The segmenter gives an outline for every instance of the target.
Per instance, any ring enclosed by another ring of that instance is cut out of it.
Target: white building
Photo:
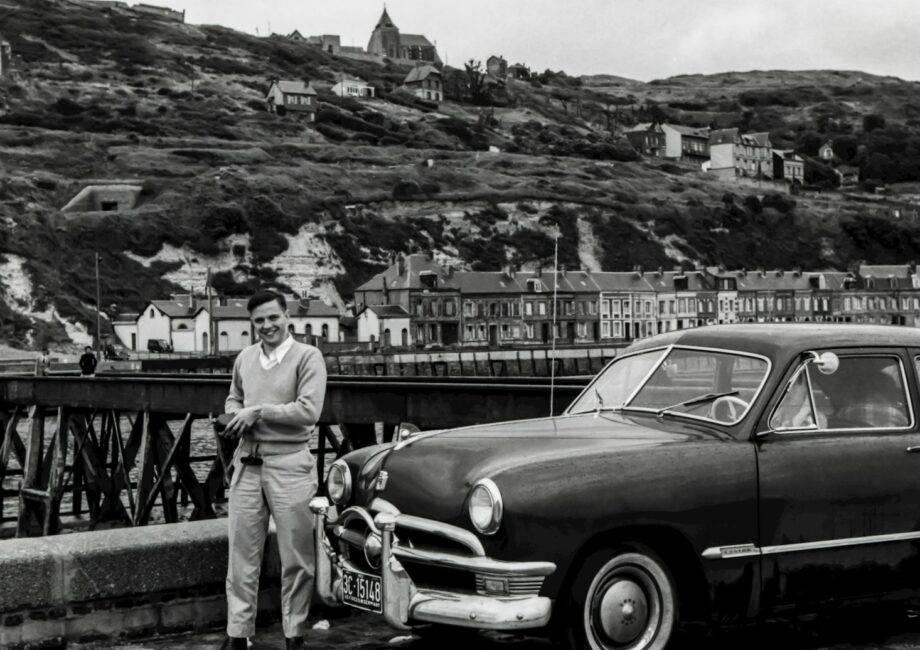
[[[340,314],[337,308],[333,307],[318,299],[301,299],[287,298],[290,317],[293,333],[307,337],[307,341],[312,340],[308,337],[314,336],[326,341],[335,342],[341,341],[340,322]]]
[[[412,345],[410,322],[410,314],[400,305],[373,305],[364,307],[357,316],[358,342],[379,342],[383,345],[402,346]]]
[[[348,78],[346,77],[331,87],[331,92],[340,97],[348,97],[371,98],[375,97],[375,88],[368,83],[358,78]]]

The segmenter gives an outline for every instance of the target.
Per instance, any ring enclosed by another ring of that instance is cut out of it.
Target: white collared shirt
[[[268,370],[280,364],[288,350],[292,347],[295,339],[289,333],[285,340],[266,356],[263,345],[260,345],[260,350],[259,361],[263,369]]]

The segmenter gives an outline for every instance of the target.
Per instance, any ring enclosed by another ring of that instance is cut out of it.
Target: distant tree
[[[892,160],[887,155],[875,152],[870,154],[861,168],[860,176],[864,179],[879,179],[883,181],[889,181],[892,175],[893,167]]]
[[[877,114],[868,114],[863,117],[863,131],[870,132],[878,129],[882,129],[887,125],[884,116]]]
[[[488,98],[488,93],[485,87],[486,76],[482,69],[481,61],[475,61],[471,59],[464,64],[466,79],[466,89],[469,100],[473,103],[480,104],[485,102]]]
[[[801,152],[809,156],[817,156],[820,148],[827,139],[816,131],[806,131],[799,134],[797,141],[796,149]]]
[[[859,143],[856,137],[849,135],[842,135],[834,138],[833,143],[833,149],[836,157],[846,162],[851,162],[857,158]]]
[[[832,167],[812,158],[806,157],[804,167],[804,179],[806,183],[826,188],[836,188],[839,184],[839,178]]]

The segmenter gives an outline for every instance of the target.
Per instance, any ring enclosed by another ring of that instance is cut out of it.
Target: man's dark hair
[[[283,295],[277,292],[271,291],[260,291],[253,295],[249,300],[247,304],[247,310],[251,313],[253,310],[262,305],[273,301],[277,301],[282,309],[283,311],[287,309],[286,301]]]
[[[92,351],[92,347],[90,346],[85,346],[85,351]]]

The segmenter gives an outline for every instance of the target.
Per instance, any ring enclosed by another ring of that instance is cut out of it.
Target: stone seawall
[[[67,642],[139,637],[158,633],[210,629],[224,625],[226,611],[224,588],[227,563],[226,519],[80,533],[51,537],[0,541],[0,648],[63,647]],[[278,559],[273,536],[269,537],[259,609],[262,616],[270,619],[278,613]]]

